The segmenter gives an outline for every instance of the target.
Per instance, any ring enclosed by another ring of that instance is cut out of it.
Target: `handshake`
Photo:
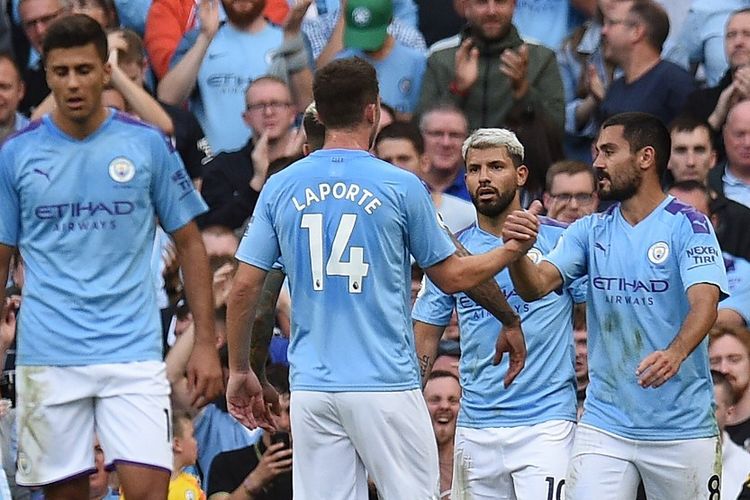
[[[507,216],[503,226],[502,235],[505,248],[517,253],[519,256],[527,253],[535,243],[539,232],[539,220],[538,215],[542,213],[543,208],[540,201],[536,200],[530,205],[529,210],[518,210],[514,211]]]

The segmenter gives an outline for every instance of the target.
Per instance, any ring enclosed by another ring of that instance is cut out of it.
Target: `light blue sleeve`
[[[274,199],[272,186],[274,185],[273,178],[263,187],[254,211],[236,254],[238,260],[267,271],[276,267],[277,262],[283,267],[284,263],[280,261],[280,248],[277,234],[273,225],[273,219],[271,212],[270,200]]]
[[[417,321],[438,326],[449,326],[453,310],[455,307],[455,299],[453,295],[448,295],[443,292],[425,275],[422,284],[412,311],[412,318]]]
[[[424,269],[443,261],[455,252],[455,246],[438,221],[438,214],[426,189],[421,183],[416,176],[411,176],[407,184],[408,186],[405,199],[406,205],[406,214],[407,234],[410,252],[419,266]]]
[[[729,296],[729,288],[722,254],[716,237],[711,224],[703,214],[691,210],[684,213],[685,217],[680,227],[677,260],[685,292],[693,285],[700,283],[706,283],[716,285],[722,293],[720,299]]]
[[[575,280],[569,287],[569,290],[573,299],[574,303],[578,304],[587,302],[588,287],[589,285],[588,276],[584,276]]]
[[[12,171],[13,165],[6,148],[6,151],[0,150],[0,200],[2,200],[2,208],[0,211],[0,243],[10,246],[17,246],[20,235],[20,204],[19,195],[14,182],[14,175]]]
[[[178,154],[173,148],[169,139],[165,136],[151,138],[154,161],[151,191],[154,205],[162,227],[169,233],[176,231],[207,210],[207,206],[196,190]]]
[[[588,232],[590,228],[589,220],[596,216],[589,216],[575,222],[564,230],[554,249],[546,256],[542,260],[547,261],[554,265],[558,270],[562,277],[564,286],[572,286],[574,281],[586,275],[588,271]]]

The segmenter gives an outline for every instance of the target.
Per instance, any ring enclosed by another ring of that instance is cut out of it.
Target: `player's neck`
[[[494,235],[498,237],[502,237],[502,229],[506,219],[509,214],[516,210],[522,209],[517,193],[515,197],[505,210],[496,216],[489,216],[482,214],[477,210],[477,219],[479,228],[486,232]]]
[[[335,130],[327,129],[323,149],[344,149],[370,151],[370,130],[363,127],[356,127],[358,128],[347,130]]]
[[[622,202],[620,206],[620,210],[624,219],[633,227],[650,215],[665,199],[666,195],[658,185],[654,186],[648,184],[644,181],[636,194],[630,198]]]
[[[97,130],[107,118],[109,113],[105,107],[101,106],[98,109],[83,121],[78,121],[72,120],[66,117],[57,108],[52,112],[51,117],[57,127],[66,134],[78,140],[82,140],[86,138]]]

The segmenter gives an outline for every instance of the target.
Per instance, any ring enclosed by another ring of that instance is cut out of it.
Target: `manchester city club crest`
[[[531,248],[527,253],[528,258],[532,260],[531,261],[535,263],[535,264],[540,262],[542,258],[542,254],[539,250],[535,248]]]
[[[111,161],[109,165],[109,176],[115,181],[119,183],[126,183],[133,179],[135,172],[135,166],[130,160],[124,157],[118,157]]]
[[[656,264],[660,264],[666,261],[669,255],[669,247],[666,242],[662,241],[654,244],[648,249],[648,259],[651,263]]]

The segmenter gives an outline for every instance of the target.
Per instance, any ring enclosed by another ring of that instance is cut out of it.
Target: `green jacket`
[[[518,47],[524,43],[515,27],[511,26],[509,33],[501,40],[487,42],[475,37],[475,45],[480,51],[478,79],[465,97],[455,95],[448,90],[455,75],[455,54],[461,42],[471,34],[470,27],[465,28],[460,35],[445,41],[446,47],[438,50],[429,57],[423,81],[421,96],[417,111],[419,115],[435,103],[452,102],[466,113],[470,130],[482,127],[502,127],[511,111],[520,113],[543,112],[550,123],[563,134],[565,105],[562,83],[554,52],[543,46],[528,44],[529,56],[528,66],[529,92],[519,101],[513,101],[509,78],[500,72],[500,55],[505,49]]]

